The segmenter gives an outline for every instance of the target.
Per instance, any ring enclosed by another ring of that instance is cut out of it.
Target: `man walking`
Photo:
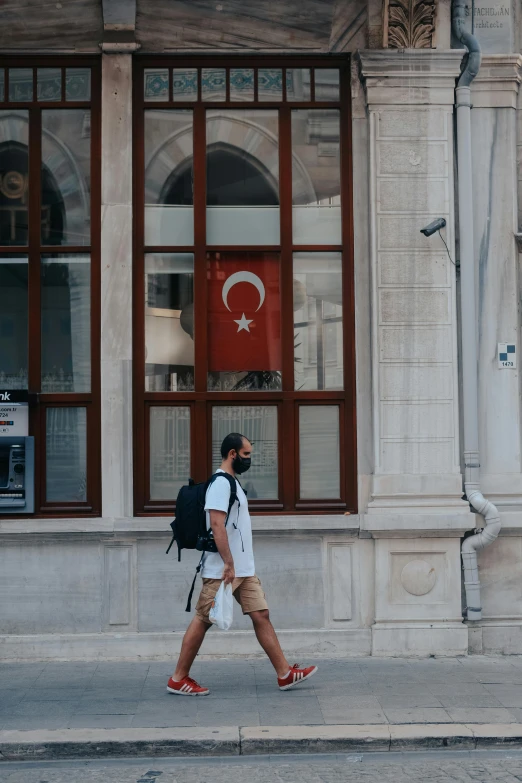
[[[287,690],[309,678],[318,670],[316,666],[301,668],[288,664],[270,620],[268,606],[259,578],[255,574],[251,523],[246,496],[236,477],[237,498],[230,511],[227,525],[225,525],[231,492],[229,480],[225,476],[214,480],[207,490],[205,508],[207,515],[207,530],[211,528],[218,552],[205,554],[202,569],[203,584],[196,608],[196,613],[185,634],[177,666],[167,685],[168,692],[188,696],[208,695],[209,689],[201,686],[188,675],[210,625],[209,614],[213,601],[222,581],[232,584],[232,591],[244,614],[249,614],[252,620],[257,639],[269,658],[276,672],[278,685],[281,690]],[[224,440],[221,446],[222,462],[219,471],[235,477],[247,471],[251,463],[252,445],[247,438],[237,433],[230,433]]]

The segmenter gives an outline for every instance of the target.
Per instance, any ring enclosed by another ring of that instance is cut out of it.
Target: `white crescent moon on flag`
[[[238,271],[240,272],[233,273],[224,283],[222,291],[222,298],[225,305],[229,311],[231,311],[227,299],[229,293],[233,286],[241,282],[246,282],[255,286],[259,293],[260,298],[260,302],[256,310],[256,313],[261,307],[265,298],[265,288],[261,279],[253,273],[248,271]]]

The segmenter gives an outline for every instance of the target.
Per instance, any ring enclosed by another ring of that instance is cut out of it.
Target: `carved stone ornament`
[[[391,48],[432,48],[432,39],[435,27],[435,0],[388,0],[388,14],[387,45]]]

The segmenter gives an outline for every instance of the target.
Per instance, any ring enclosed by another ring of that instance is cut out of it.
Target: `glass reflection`
[[[38,101],[61,101],[61,68],[37,68],[37,97]]]
[[[314,72],[315,90],[315,101],[339,101],[339,69],[316,68]]]
[[[88,101],[91,97],[91,68],[66,68],[66,101]]]
[[[0,257],[0,389],[28,389],[28,259],[24,256],[13,256],[11,257]]]
[[[221,465],[220,447],[223,440],[229,432],[238,432],[246,436],[254,445],[252,464],[250,470],[242,478],[241,482],[249,500],[258,499],[278,499],[278,415],[276,406],[213,406],[212,411],[212,461],[213,471]]]
[[[207,118],[207,243],[213,245],[240,245],[279,244],[280,227],[279,208],[279,166],[278,111],[270,109],[235,109],[224,112],[220,110],[208,110]]]
[[[342,312],[342,258],[340,253],[294,253],[294,355],[295,389],[301,391],[343,389],[343,335]]]
[[[46,502],[87,502],[87,423],[86,407],[61,407],[59,408],[47,408],[46,413]]]
[[[151,110],[145,111],[145,244],[150,246],[159,245],[192,245],[194,240],[193,193],[193,114],[191,110]]]
[[[29,177],[28,134],[28,111],[0,111],[0,244],[5,246],[28,245],[28,201]]]
[[[145,375],[146,391],[189,391],[194,389],[194,297],[193,293],[194,263],[192,254],[147,254],[145,258],[145,289],[146,293],[145,318]]]
[[[310,83],[311,85],[310,69],[306,68],[286,68],[286,81],[287,101],[302,101],[307,102],[311,100],[311,96]]]
[[[341,221],[340,142],[340,116],[338,110],[305,109],[292,111],[292,189],[293,211],[293,244],[342,244]]]
[[[187,483],[190,476],[190,407],[158,406],[152,406],[150,411],[150,500],[175,500],[181,486]]]
[[[76,255],[74,256],[43,256],[41,260],[41,342],[42,354],[41,358],[42,392],[89,392],[91,385],[90,300],[90,259],[88,255]]]
[[[299,449],[300,499],[340,499],[340,445],[339,422],[339,407],[332,405],[300,405],[299,410]]]
[[[12,102],[29,102],[33,100],[33,68],[11,68],[9,71],[9,100]]]
[[[42,111],[42,245],[90,245],[90,174],[91,156],[90,111],[85,109],[51,109]]]

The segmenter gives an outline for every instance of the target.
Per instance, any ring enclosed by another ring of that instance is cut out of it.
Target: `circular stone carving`
[[[437,575],[434,567],[424,560],[416,559],[406,564],[401,573],[401,582],[405,590],[412,595],[421,596],[428,594],[435,586],[437,579]]]

